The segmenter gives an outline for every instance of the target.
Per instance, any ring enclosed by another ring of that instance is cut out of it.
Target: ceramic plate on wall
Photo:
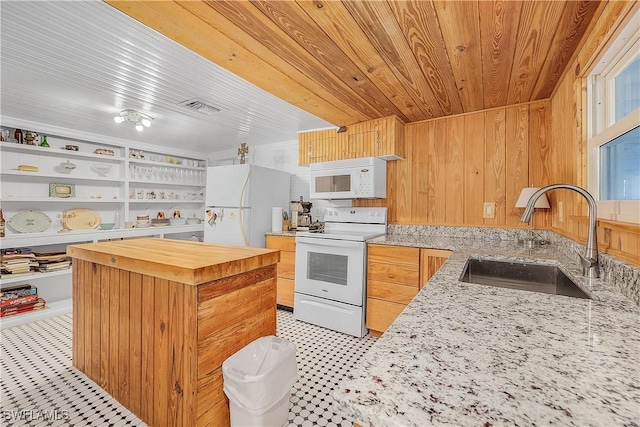
[[[65,211],[62,216],[62,226],[69,230],[80,230],[95,229],[101,224],[101,217],[97,212],[91,209],[81,208]]]
[[[8,225],[14,230],[21,233],[27,233],[42,232],[49,228],[51,224],[51,220],[47,215],[40,211],[34,210],[26,210],[16,214],[7,221]]]

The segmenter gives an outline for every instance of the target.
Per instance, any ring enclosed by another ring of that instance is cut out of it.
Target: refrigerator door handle
[[[248,246],[249,243],[245,232],[243,218],[243,207],[244,209],[243,203],[245,191],[249,181],[252,172],[250,168],[249,169],[244,182],[242,188],[240,195],[239,210],[240,229],[242,238],[245,246]]]

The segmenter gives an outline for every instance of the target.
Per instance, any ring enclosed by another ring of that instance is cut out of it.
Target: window
[[[589,189],[598,202],[598,217],[608,219],[627,222],[640,223],[640,19],[640,12],[636,12],[603,55],[589,77],[588,94],[589,113],[588,118],[589,152],[588,160]]]

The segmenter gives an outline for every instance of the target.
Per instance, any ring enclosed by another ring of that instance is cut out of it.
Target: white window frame
[[[640,224],[640,200],[600,200],[600,147],[640,125],[640,107],[615,123],[615,95],[614,78],[634,60],[640,51],[640,11],[637,11],[606,51],[588,77],[587,94],[587,131],[588,139],[587,162],[588,189],[596,199],[598,206],[598,218]]]

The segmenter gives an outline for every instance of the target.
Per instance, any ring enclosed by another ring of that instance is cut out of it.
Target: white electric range
[[[387,208],[328,208],[324,214],[325,227],[318,232],[300,232],[296,236],[294,318],[358,337],[364,336],[367,332],[365,319],[367,248],[366,240],[386,234],[387,226]]]

